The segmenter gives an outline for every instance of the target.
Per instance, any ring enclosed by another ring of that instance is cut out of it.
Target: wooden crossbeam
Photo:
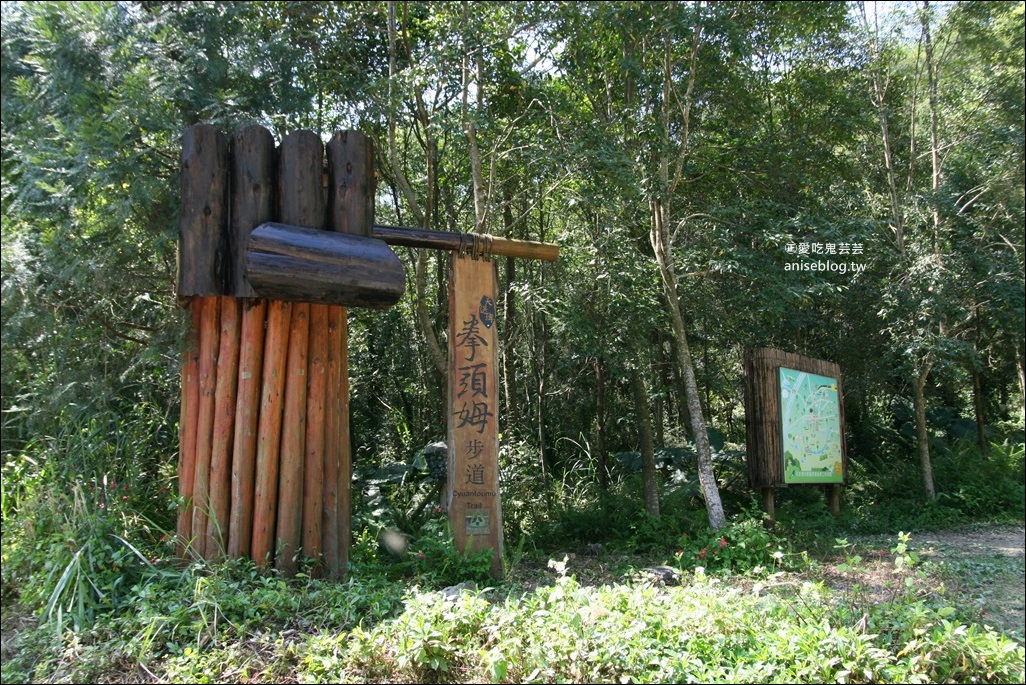
[[[549,261],[558,261],[559,246],[554,244],[522,240],[472,233],[461,233],[380,225],[373,225],[371,236],[391,245],[447,250],[486,257],[501,256]]]

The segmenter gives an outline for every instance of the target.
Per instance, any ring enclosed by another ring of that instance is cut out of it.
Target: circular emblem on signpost
[[[495,305],[493,299],[486,295],[482,297],[479,309],[479,318],[486,328],[491,328],[495,319]]]

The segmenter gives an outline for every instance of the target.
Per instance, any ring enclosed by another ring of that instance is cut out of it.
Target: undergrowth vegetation
[[[669,587],[641,580],[585,587],[574,576],[574,560],[550,561],[546,577],[532,589],[516,582],[520,575],[494,588],[433,592],[430,577],[411,575],[406,583],[394,583],[381,563],[355,566],[348,581],[340,584],[306,578],[286,581],[241,560],[179,569],[164,565],[148,568],[141,580],[124,591],[124,604],[101,615],[88,630],[46,622],[21,634],[15,655],[3,661],[3,681],[101,680],[149,675],[180,682],[252,681],[344,682],[349,681],[436,682],[608,682],[629,680],[664,682],[1022,682],[1024,653],[1020,643],[980,625],[966,623],[962,610],[945,600],[943,586],[922,569],[905,533],[888,552],[889,575],[883,596],[873,596],[856,584],[830,583],[806,559],[744,568],[742,572],[712,572],[703,567],[678,566],[683,584]],[[838,571],[853,575],[863,559],[844,541],[837,541],[846,557]],[[358,552],[369,555],[371,546],[360,542]]]
[[[401,479],[391,485],[375,482],[380,509],[356,530],[347,581],[335,584],[311,576],[312,568],[289,580],[242,560],[182,565],[174,559],[174,539],[165,532],[173,499],[165,492],[134,492],[134,485],[102,476],[76,479],[64,490],[39,469],[6,467],[3,552],[4,682],[154,679],[188,682],[242,681],[547,682],[555,681],[768,682],[1023,682],[1022,635],[1005,635],[981,624],[978,607],[945,587],[981,568],[927,563],[916,553],[916,535],[894,531],[932,529],[970,521],[1021,522],[1022,449],[993,446],[985,467],[965,477],[946,500],[928,507],[890,497],[871,507],[872,498],[894,490],[898,471],[861,474],[835,521],[815,490],[794,488],[779,497],[777,529],[768,532],[750,494],[726,487],[733,512],[726,528],[713,533],[703,519],[704,509],[685,492],[667,492],[661,518],[643,517],[637,480],[625,473],[604,494],[584,483],[573,489],[573,509],[552,505],[548,517],[509,522],[511,531],[528,531],[507,539],[506,580],[498,584],[488,577],[489,556],[456,553],[443,510],[422,500],[436,496],[431,480]],[[671,587],[654,581],[643,567],[655,564],[672,569]],[[964,447],[949,453],[952,471],[980,457]],[[1020,480],[1015,487],[985,488],[986,479]],[[1022,572],[992,562],[990,575]],[[886,529],[869,547],[859,537]],[[402,545],[384,544],[387,534],[400,536]]]

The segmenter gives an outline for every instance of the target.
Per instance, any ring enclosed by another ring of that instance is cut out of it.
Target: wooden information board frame
[[[841,483],[826,485],[829,507],[835,516],[839,513],[840,487],[848,483],[848,471],[841,369],[836,363],[770,348],[759,348],[747,352],[744,361],[748,472],[751,486],[761,490],[763,506],[771,524],[774,516],[773,488],[787,485],[784,470],[780,375],[780,368],[789,369],[835,379],[837,387],[842,474]]]

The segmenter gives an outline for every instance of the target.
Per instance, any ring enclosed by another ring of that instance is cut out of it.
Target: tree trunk
[[[653,223],[650,236],[659,268],[666,300],[677,345],[678,362],[683,377],[694,440],[696,447],[699,480],[705,500],[710,526],[713,530],[719,530],[726,524],[725,516],[712,465],[712,456],[693,363],[689,348],[681,310],[667,224],[668,216],[667,208],[661,200],[655,199],[651,202]]]
[[[676,397],[678,421],[682,432],[682,438],[687,439],[691,436],[691,419],[687,401],[687,394],[681,368],[678,363],[670,363]],[[670,351],[671,359],[679,359],[678,345],[675,339],[671,337],[670,341],[671,349]]]
[[[934,232],[934,239],[933,250],[939,261],[941,254],[940,235],[941,223],[940,207],[938,194],[941,182],[941,163],[939,137],[939,127],[937,74],[930,25],[931,13],[929,0],[924,0],[921,18],[927,80],[930,121],[931,151],[931,204]]]
[[[934,500],[936,496],[932,471],[929,447],[929,439],[926,414],[925,386],[931,366],[927,365],[923,371],[916,377],[914,385],[914,403],[918,454],[919,456],[925,496],[929,500]]]
[[[865,3],[861,3],[861,10],[867,34],[871,42],[872,58],[880,63],[872,70],[873,93],[870,99],[877,113],[880,128],[891,213],[891,226],[895,247],[899,254],[904,252],[904,219],[902,198],[897,179],[897,172],[893,154],[892,136],[889,130],[887,95],[891,76],[885,73],[882,61],[878,22],[874,13],[874,22],[871,27],[866,10]]]
[[[660,515],[657,476],[655,463],[653,435],[648,397],[648,391],[641,371],[635,368],[631,372],[631,380],[638,424],[642,466],[642,473],[646,511],[651,516],[656,517]]]
[[[596,390],[596,432],[593,450],[596,456],[599,486],[603,490],[608,490],[609,484],[608,466],[606,461],[605,408],[605,378],[604,365],[601,358],[595,358],[594,363]]]
[[[1017,374],[1020,390],[1020,396],[1023,406],[1026,407],[1026,362],[1026,355],[1023,350],[1023,342],[1020,341],[1014,345],[1015,351]]]
[[[537,416],[536,428],[539,454],[539,466],[541,470],[543,487],[545,488],[547,506],[551,509],[551,494],[548,489],[548,467],[547,462],[545,421],[546,405],[545,398],[547,390],[546,385],[546,340],[547,330],[546,321],[543,313],[539,311],[534,313],[534,356],[536,360]]]
[[[973,394],[974,410],[976,422],[978,444],[983,454],[987,453],[989,447],[986,435],[985,426],[986,426],[981,375],[979,369],[973,369]]]
[[[661,447],[665,447],[664,418],[664,399],[663,394],[660,390],[655,396],[653,409],[654,411],[654,437],[656,444]],[[655,352],[656,376],[657,380],[661,376],[662,360],[662,343],[660,335],[655,336],[656,349]]]
[[[520,423],[520,409],[516,385],[516,368],[513,358],[513,342],[516,338],[516,292],[511,285],[516,278],[516,264],[512,257],[506,257],[506,274],[503,295],[503,353],[502,357],[503,373],[503,398],[506,402],[506,429],[510,434]],[[507,237],[513,223],[513,216],[508,216],[509,220],[507,224]]]

